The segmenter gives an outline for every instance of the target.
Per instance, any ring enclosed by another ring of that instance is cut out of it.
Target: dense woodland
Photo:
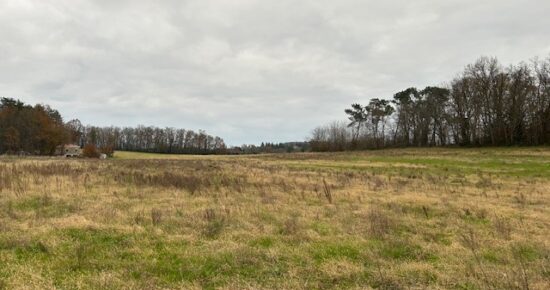
[[[50,155],[54,153],[57,146],[64,143],[67,139],[68,135],[61,116],[58,111],[44,105],[39,105],[31,106],[17,100],[6,98],[0,99],[0,153],[5,153],[28,152],[34,154]]]
[[[206,154],[225,153],[226,146],[220,137],[212,136],[201,130],[197,132],[190,130],[170,128],[163,128],[140,126],[133,128],[83,126],[80,121],[74,120],[64,123],[60,113],[46,105],[27,105],[20,101],[9,98],[1,98],[0,103],[0,154],[8,153],[12,154],[55,155],[56,148],[61,145],[69,143],[77,144],[81,146],[90,145],[97,147],[101,151],[108,154],[112,154],[113,150],[125,150],[160,153],[181,153]]]
[[[313,132],[310,142],[313,151],[336,151],[373,148],[416,146],[444,146],[448,145],[475,146],[546,145],[550,144],[550,58],[504,67],[494,58],[482,57],[473,64],[466,66],[465,70],[447,85],[442,87],[428,87],[423,89],[409,88],[395,94],[392,99],[371,99],[367,105],[354,104],[345,111],[350,122],[336,122],[316,128]]]

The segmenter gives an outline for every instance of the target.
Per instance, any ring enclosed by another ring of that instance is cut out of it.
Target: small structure
[[[60,155],[66,157],[78,157],[82,155],[82,150],[79,145],[71,144],[64,144],[66,145],[59,146],[56,151],[57,155]]]

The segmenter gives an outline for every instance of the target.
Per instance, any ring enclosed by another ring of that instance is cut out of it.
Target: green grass
[[[331,259],[336,259],[345,258],[354,261],[358,261],[361,257],[360,250],[360,246],[353,243],[343,241],[336,243],[321,243],[312,245],[312,255],[315,261],[320,262]]]
[[[543,178],[550,177],[550,156],[546,155],[538,156],[529,156],[501,154],[496,153],[490,154],[484,154],[482,150],[476,154],[460,155],[465,149],[447,149],[457,154],[437,155],[430,157],[419,157],[424,152],[429,152],[425,149],[415,154],[407,154],[399,156],[380,154],[380,151],[372,151],[359,154],[353,152],[351,157],[341,158],[345,153],[335,154],[333,159],[312,160],[311,162],[297,161],[289,161],[285,163],[292,168],[313,170],[317,169],[370,171],[382,174],[390,173],[408,175],[414,175],[420,168],[422,172],[436,175],[479,174],[485,174],[521,177],[536,177]],[[408,149],[404,152],[415,152],[414,150]]]
[[[496,148],[468,149],[460,148],[432,148],[389,150],[379,150],[343,153],[321,154],[316,153],[275,155],[271,154],[240,156],[219,156],[207,155],[203,156],[162,154],[118,151],[114,154],[116,159],[169,159],[176,160],[181,159],[232,160],[239,158],[267,160],[283,161],[282,163],[292,168],[311,170],[319,169],[340,170],[373,171],[381,174],[386,173],[413,174],[421,168],[423,173],[427,173],[439,175],[458,174],[486,174],[525,177],[538,177],[543,178],[550,177],[550,148],[546,147],[520,148],[512,147]],[[296,158],[290,155],[301,156]],[[291,157],[285,160],[285,156]]]

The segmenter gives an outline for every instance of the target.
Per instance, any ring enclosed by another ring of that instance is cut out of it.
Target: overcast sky
[[[0,0],[0,96],[19,98],[28,103],[46,103],[59,110],[66,120],[78,117],[84,124],[130,126],[141,124],[206,130],[225,139],[230,144],[304,140],[315,126],[334,120],[345,119],[343,111],[352,102],[366,103],[373,97],[390,98],[395,92],[411,86],[441,85],[450,80],[467,65],[482,55],[498,57],[504,64],[550,56],[550,1],[546,0],[411,0],[391,1],[349,0],[254,0],[94,1]]]

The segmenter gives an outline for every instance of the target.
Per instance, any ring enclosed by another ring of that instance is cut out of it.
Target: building
[[[66,145],[59,146],[56,150],[56,155],[58,155],[66,157],[78,157],[82,155],[82,150],[79,145],[69,144],[64,144]]]

